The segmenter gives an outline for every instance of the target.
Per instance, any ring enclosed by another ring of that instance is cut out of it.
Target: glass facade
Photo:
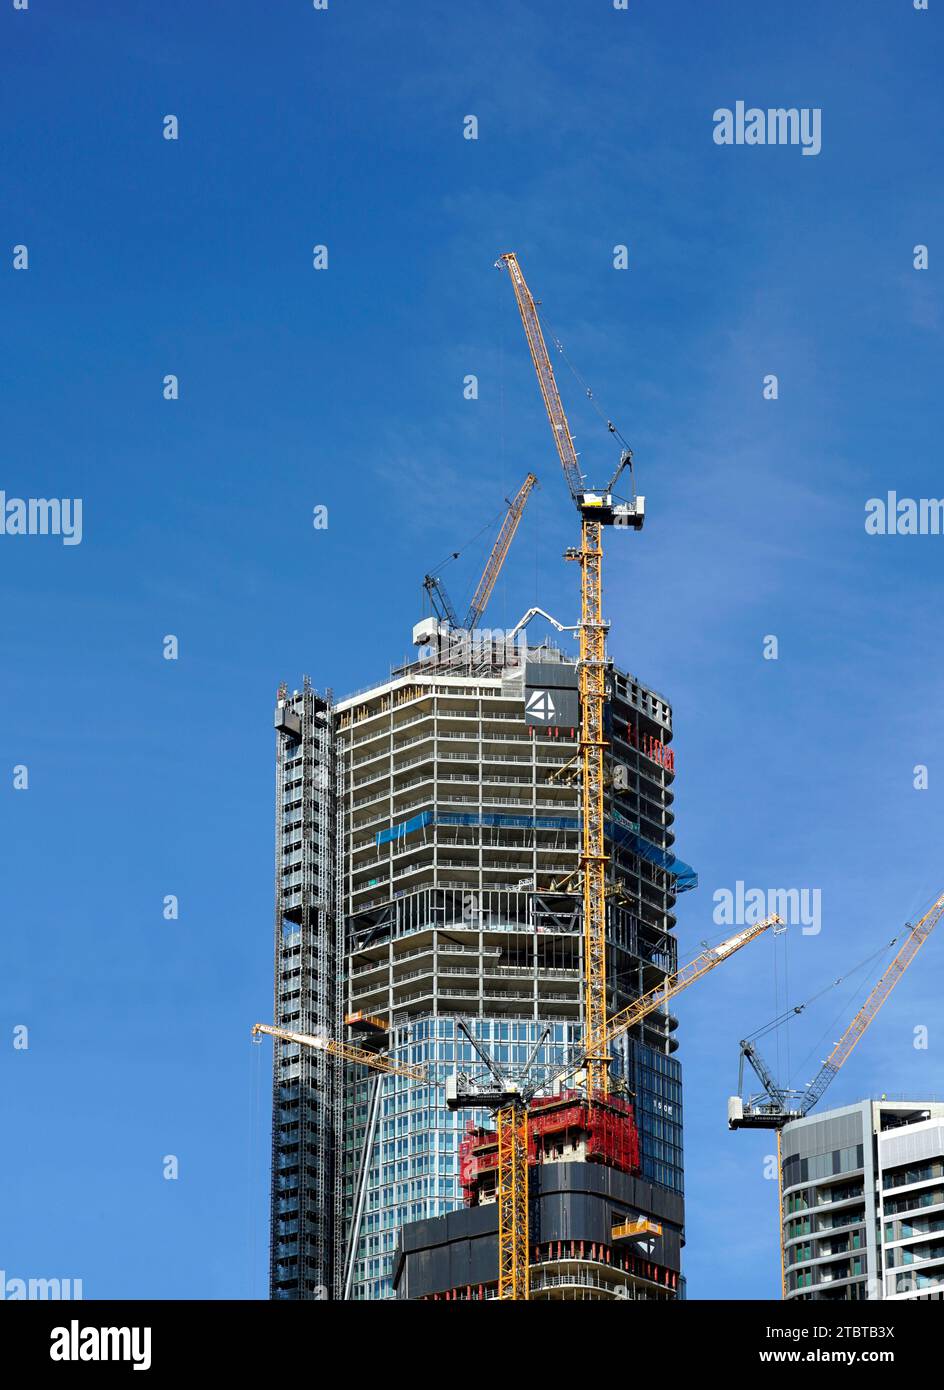
[[[864,1161],[864,1145],[858,1144],[824,1153],[803,1157],[796,1155],[787,1158],[783,1165],[784,1187],[793,1186],[801,1182],[812,1181],[862,1169]]]
[[[392,1298],[392,1266],[399,1228],[407,1222],[444,1214],[463,1205],[458,1172],[458,1149],[468,1120],[484,1125],[494,1123],[488,1111],[449,1112],[442,1103],[442,1091],[398,1076],[381,1077],[376,1130],[367,1177],[365,1201],[351,1294],[357,1301]],[[443,1078],[457,1067],[472,1072],[485,1070],[452,1018],[430,1017],[399,1030],[392,1051],[400,1060],[429,1066],[432,1073]],[[543,1025],[530,1021],[477,1019],[469,1022],[474,1035],[501,1067],[523,1066],[543,1031]],[[373,1079],[364,1072],[352,1088],[350,1141],[345,1154],[345,1185],[349,1209],[353,1206],[356,1170],[368,1125]],[[579,1029],[570,1023],[553,1024],[552,1036],[538,1054],[538,1066],[559,1066],[578,1039]]]
[[[631,1038],[622,1050],[614,1071],[623,1075],[634,1098],[636,1122],[640,1132],[642,1173],[646,1179],[680,1193],[684,1192],[681,1065],[675,1058]]]

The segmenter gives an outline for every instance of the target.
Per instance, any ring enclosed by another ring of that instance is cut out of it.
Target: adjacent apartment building
[[[540,1040],[536,1066],[554,1067],[578,1044],[582,1029],[582,941],[578,869],[577,698],[575,660],[554,646],[429,634],[417,658],[373,686],[339,701],[311,689],[280,690],[277,703],[276,954],[275,1020],[285,1028],[350,1039],[428,1068],[436,1078],[477,1063],[456,1022],[462,1018],[499,1063],[521,1066]],[[387,1299],[394,1296],[394,1259],[401,1227],[463,1206],[458,1157],[468,1117],[446,1111],[438,1086],[337,1063],[323,1052],[275,1042],[272,1171],[271,1295],[275,1298]],[[696,879],[674,852],[672,712],[667,700],[614,666],[608,672],[607,726],[609,777],[606,816],[611,892],[608,911],[610,1009],[616,1011],[676,968],[674,901]],[[653,1272],[654,1290],[677,1289],[683,1188],[681,1082],[673,1016],[657,1011],[623,1042],[614,1068],[633,1106],[640,1139],[639,1180],[673,1199],[675,1269]]]
[[[838,1301],[944,1299],[944,1102],[866,1101],[789,1123],[782,1132],[786,1298]]]

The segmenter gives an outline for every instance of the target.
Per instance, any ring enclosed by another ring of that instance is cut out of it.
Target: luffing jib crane
[[[528,1175],[528,1104],[538,1085],[519,1086],[489,1055],[464,1022],[460,1019],[458,1026],[490,1074],[491,1081],[484,1085],[458,1073],[446,1080],[446,1103],[448,1110],[489,1108],[495,1113],[498,1147],[497,1184],[498,1254],[498,1298],[502,1301],[527,1301],[530,1297],[528,1276],[530,1241]],[[522,1071],[527,1076],[551,1031],[545,1026]]]
[[[584,1029],[588,1045],[587,1086],[589,1096],[608,1094],[608,1054],[600,1046],[606,1024],[606,855],[604,839],[604,716],[607,625],[602,618],[602,526],[618,525],[641,529],[644,518],[644,497],[634,495],[630,501],[614,498],[614,489],[627,466],[632,474],[632,453],[625,448],[616,470],[606,488],[588,488],[580,466],[542,331],[536,305],[514,253],[504,253],[496,264],[509,274],[556,447],[573,501],[581,517],[581,546],[566,553],[581,566],[581,621],[579,631],[579,665],[582,840],[580,868],[582,877],[585,964]]]
[[[528,1273],[530,1252],[528,1138],[529,1104],[539,1089],[558,1088],[585,1063],[584,1048],[577,1063],[560,1070],[553,1076],[521,1085],[493,1061],[463,1020],[457,1024],[490,1074],[490,1081],[484,1084],[458,1073],[442,1082],[431,1076],[427,1067],[398,1061],[385,1052],[376,1052],[318,1034],[307,1034],[257,1022],[251,1030],[255,1040],[265,1034],[289,1043],[322,1050],[341,1060],[445,1089],[446,1108],[491,1109],[496,1115],[498,1145],[497,1202],[499,1258],[498,1285],[500,1301],[527,1301],[529,1297]],[[706,950],[611,1020],[606,1039],[607,1048],[619,1036],[772,927],[782,923],[775,915]],[[551,1031],[545,1027],[521,1072],[527,1077]]]
[[[530,492],[537,483],[536,475],[529,473],[513,499],[508,504],[508,509],[469,606],[462,628],[469,633],[475,629],[487,606],[516,532]],[[459,620],[441,579],[435,573],[424,576],[423,584],[435,614],[453,629],[460,629]]]
[[[745,1058],[757,1075],[764,1089],[762,1093],[745,1101],[740,1095],[729,1099],[728,1120],[730,1129],[757,1128],[780,1129],[790,1121],[802,1118],[816,1105],[865,1032],[944,913],[943,893],[918,922],[911,927],[904,942],[813,1078],[802,1092],[779,1086],[753,1044],[746,1040],[741,1042],[741,1072]]]
[[[608,1055],[612,1042],[772,927],[784,924],[775,914],[706,950],[613,1018],[600,1045],[581,1046],[579,1059],[550,1077],[533,1081],[523,1087],[513,1082],[491,1060],[463,1023],[459,1025],[489,1070],[492,1079],[485,1087],[457,1074],[446,1081],[447,1108],[490,1108],[497,1111],[498,1171],[499,1300],[529,1300],[529,1198],[528,1127],[530,1102],[540,1089],[556,1089],[588,1064],[588,1053]],[[527,1075],[549,1032],[545,1029],[524,1069]]]
[[[322,1050],[343,1061],[363,1065],[380,1073],[396,1075],[445,1089],[447,1107],[454,1110],[470,1104],[495,1111],[499,1143],[498,1196],[499,1250],[499,1298],[505,1300],[526,1300],[529,1241],[527,1133],[526,1093],[491,1058],[461,1019],[457,1024],[491,1074],[492,1085],[463,1091],[454,1076],[443,1082],[431,1077],[426,1067],[399,1062],[384,1052],[376,1052],[318,1034],[301,1033],[257,1022],[251,1030],[255,1041],[265,1034],[289,1043]],[[523,1070],[526,1075],[550,1031],[546,1027]]]
[[[783,1181],[781,1132],[789,1122],[803,1118],[814,1108],[852,1052],[904,973],[944,914],[944,893],[910,929],[904,942],[840,1037],[814,1077],[802,1092],[779,1085],[752,1042],[743,1039],[740,1045],[739,1094],[730,1098],[728,1104],[728,1124],[731,1129],[752,1128],[775,1129],[777,1136],[777,1154],[782,1296],[786,1298],[786,1272],[784,1238]],[[743,1065],[746,1058],[764,1088],[760,1094],[743,1100]]]

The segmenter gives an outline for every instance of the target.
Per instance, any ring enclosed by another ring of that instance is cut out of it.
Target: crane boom
[[[739,950],[766,932],[770,927],[783,926],[783,919],[775,914],[728,938],[717,946],[708,948],[673,974],[666,977],[663,983],[636,1000],[607,1021],[604,1039],[607,1046],[640,1021],[665,1001],[676,996]]]
[[[463,625],[465,632],[473,631],[487,606],[516,532],[530,492],[537,482],[536,475],[529,473],[513,499],[508,504],[508,509],[473,596]],[[459,630],[459,619],[444,584],[437,574],[426,574],[423,585],[429,597],[431,607],[438,618],[454,630]],[[451,558],[458,558],[458,550]]]
[[[743,1099],[740,1095],[729,1098],[728,1113],[729,1128],[764,1128],[781,1129],[787,1124],[808,1114],[819,1101],[944,913],[944,893],[910,930],[903,944],[841,1036],[809,1085],[801,1092],[780,1086],[750,1040],[741,1042],[742,1068],[745,1057],[757,1075],[764,1089],[760,1096]]]
[[[488,603],[522,516],[529,494],[537,482],[536,475],[529,473],[510,504],[478,585],[472,598],[465,622],[466,631],[474,630]]]
[[[451,629],[457,629],[459,625],[457,615],[443,583],[438,575],[429,574],[424,577],[423,585],[429,597],[431,608],[440,620],[446,622]]]
[[[943,893],[909,932],[903,944],[837,1042],[806,1090],[802,1093],[780,1086],[751,1041],[741,1041],[741,1071],[746,1057],[764,1088],[762,1095],[744,1100],[743,1094],[730,1097],[728,1103],[728,1124],[730,1129],[753,1128],[775,1129],[777,1136],[777,1149],[782,1298],[787,1297],[787,1268],[786,1264],[781,1133],[789,1123],[804,1118],[817,1104],[944,913]]]
[[[737,933],[714,947],[709,947],[673,974],[666,977],[663,983],[641,996],[607,1021],[602,1045],[598,1050],[608,1051],[610,1045],[632,1027],[644,1020],[649,1014],[721,964],[742,948],[763,935],[769,928],[784,925],[780,916],[773,915]],[[579,1062],[554,1075],[551,1084],[559,1083],[571,1076],[583,1064]]]
[[[524,328],[533,363],[565,476],[573,498],[578,504],[584,490],[584,483],[572,437],[557,386],[540,323],[535,302],[522,273],[515,253],[505,253],[498,260],[508,271]]]
[[[804,1116],[818,1102],[836,1074],[844,1064],[908,967],[944,913],[944,894],[942,894],[916,925],[912,927],[907,938],[874,987],[866,1000],[843,1033],[807,1090],[800,1108]]]
[[[385,1053],[376,1053],[345,1042],[316,1035],[300,1033],[257,1022],[251,1030],[254,1037],[264,1034],[292,1043],[325,1051],[334,1056],[346,1061],[363,1065],[380,1072],[401,1076],[421,1082],[430,1082],[430,1078],[425,1068],[395,1061]]]

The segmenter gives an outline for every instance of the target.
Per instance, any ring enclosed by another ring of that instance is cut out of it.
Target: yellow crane
[[[581,545],[566,552],[567,558],[577,562],[581,570],[581,618],[579,630],[579,688],[581,712],[580,742],[582,831],[580,869],[582,877],[584,956],[584,1033],[587,1044],[587,1089],[589,1097],[608,1094],[608,1053],[602,1048],[606,1019],[606,855],[604,839],[604,716],[607,625],[602,618],[602,527],[609,524],[641,529],[644,518],[644,499],[634,495],[631,501],[615,500],[613,491],[625,468],[632,470],[632,451],[625,449],[611,481],[602,489],[588,488],[581,470],[542,331],[536,305],[515,253],[504,253],[496,264],[509,274],[557,450],[570,492],[581,518]]]
[[[254,1039],[264,1034],[291,1043],[323,1050],[339,1059],[445,1089],[447,1108],[492,1108],[496,1113],[498,1145],[497,1203],[499,1252],[498,1295],[501,1301],[527,1301],[530,1297],[528,1276],[530,1257],[528,1144],[528,1104],[538,1090],[561,1084],[585,1064],[585,1057],[546,1080],[522,1088],[509,1081],[481,1047],[468,1028],[460,1020],[460,1027],[493,1076],[492,1086],[461,1090],[455,1077],[444,1083],[430,1076],[428,1067],[401,1062],[385,1054],[317,1034],[301,1033],[257,1022],[252,1029]],[[612,1019],[605,1041],[606,1050],[615,1039],[772,927],[783,924],[776,914],[728,938],[717,946],[708,948]],[[525,1070],[526,1074],[547,1034],[546,1030],[534,1049]]]
[[[324,1051],[340,1059],[357,1064],[361,1064],[380,1072],[402,1076],[417,1081],[436,1084],[429,1076],[426,1068],[399,1062],[383,1052],[376,1052],[345,1042],[314,1034],[299,1033],[271,1025],[256,1022],[251,1030],[254,1038],[266,1034],[284,1041]]]
[[[455,1082],[446,1084],[448,1108],[488,1106],[497,1110],[498,1164],[497,1180],[500,1300],[527,1301],[529,1297],[530,1236],[529,1225],[528,1105],[538,1090],[558,1086],[588,1064],[585,1047],[578,1060],[552,1077],[521,1088],[509,1085],[467,1032],[495,1079],[496,1088],[471,1088],[457,1093]],[[638,999],[614,1017],[602,1040],[590,1040],[590,1053],[609,1057],[609,1044],[772,927],[784,924],[775,914],[704,951],[666,979],[663,984]]]
[[[746,1101],[740,1095],[730,1098],[728,1105],[728,1123],[730,1129],[751,1128],[775,1129],[777,1133],[777,1147],[782,1297],[786,1297],[786,1277],[783,1212],[783,1184],[781,1150],[781,1132],[789,1122],[803,1118],[818,1102],[852,1052],[904,973],[944,914],[944,893],[910,929],[902,945],[842,1034],[812,1080],[801,1093],[779,1085],[753,1043],[747,1040],[740,1042],[742,1081],[744,1059],[748,1061],[763,1086],[763,1093]]]
[[[537,481],[536,475],[529,473],[513,499],[508,504],[508,509],[473,596],[462,627],[467,632],[473,631],[485,611],[518,527],[528,498]],[[454,629],[460,629],[458,617],[442,582],[436,574],[426,574],[423,582],[434,612]]]

